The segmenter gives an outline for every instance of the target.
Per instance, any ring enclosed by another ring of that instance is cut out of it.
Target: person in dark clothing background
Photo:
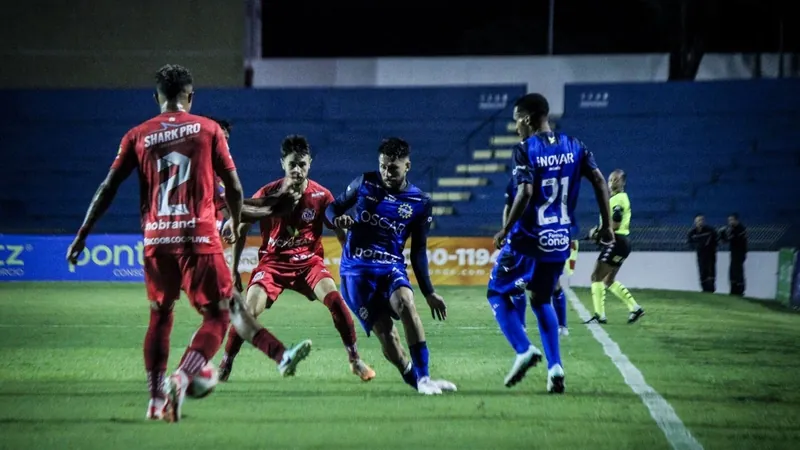
[[[720,239],[724,242],[728,242],[730,249],[730,262],[729,271],[730,295],[744,296],[745,288],[744,264],[746,259],[748,242],[746,228],[740,223],[738,213],[733,213],[728,218],[728,225],[720,230]]]
[[[700,281],[703,292],[715,293],[716,287],[716,256],[718,237],[717,231],[712,227],[706,224],[703,214],[698,214],[695,218],[694,223],[694,227],[688,232],[687,241],[689,245],[693,246],[697,254],[697,259]]]

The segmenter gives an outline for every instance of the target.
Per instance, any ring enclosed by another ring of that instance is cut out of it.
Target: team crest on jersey
[[[413,213],[413,209],[411,205],[407,203],[403,203],[398,206],[398,213],[401,218],[406,219],[410,218]]]
[[[305,208],[307,209],[304,209],[301,216],[304,221],[309,222],[313,221],[315,217],[315,212],[314,210],[310,208]]]

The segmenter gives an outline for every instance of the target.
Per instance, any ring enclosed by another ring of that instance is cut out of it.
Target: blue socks
[[[422,341],[410,346],[410,353],[417,378],[420,378],[429,376],[429,354],[426,342]]]
[[[563,327],[567,327],[567,307],[566,298],[564,293],[562,289],[557,289],[554,293],[552,301],[553,306],[557,318],[558,326]]]
[[[542,304],[538,304],[532,305],[533,312],[537,317],[538,325],[541,337],[543,348],[548,364],[548,370],[557,364],[561,365],[558,328],[558,320],[554,309],[550,302]]]
[[[401,375],[405,383],[411,386],[412,388],[417,389],[417,373],[410,361],[405,369],[405,370],[401,371]]]
[[[490,292],[488,299],[494,313],[496,319],[501,330],[512,347],[517,354],[521,354],[528,350],[531,344],[515,306],[510,299],[496,293]]]

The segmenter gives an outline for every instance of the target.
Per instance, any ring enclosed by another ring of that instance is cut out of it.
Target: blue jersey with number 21
[[[535,257],[540,262],[563,262],[568,259],[570,251],[571,230],[576,223],[574,213],[580,190],[580,177],[589,175],[597,166],[593,156],[579,140],[560,133],[547,132],[534,135],[517,145],[513,150],[513,183],[516,187],[522,184],[533,184],[533,196],[523,214],[509,234],[507,242],[512,250],[517,253]]]

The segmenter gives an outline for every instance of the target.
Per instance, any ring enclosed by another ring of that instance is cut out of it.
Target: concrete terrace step
[[[505,159],[509,159],[512,157],[513,149],[482,149],[478,150],[473,150],[473,159],[478,160]]]
[[[430,194],[432,200],[442,202],[469,201],[472,196],[472,192],[468,191],[447,191],[445,192],[434,192]]]
[[[437,179],[437,185],[440,187],[470,187],[485,186],[488,182],[487,178],[481,177],[445,177]]]
[[[460,164],[456,166],[456,173],[461,174],[493,173],[501,172],[505,172],[507,167],[506,164],[496,163],[488,163],[486,164]]]
[[[492,136],[490,139],[490,146],[502,146],[515,145],[521,142],[520,137],[516,135],[501,135],[497,136]]]

